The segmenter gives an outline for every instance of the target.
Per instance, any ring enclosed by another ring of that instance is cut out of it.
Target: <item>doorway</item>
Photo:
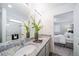
[[[71,12],[62,13],[64,14],[55,15],[54,18],[54,48],[55,46],[54,50],[54,54],[62,56],[72,56],[73,54],[73,31],[74,27],[72,26],[74,26],[73,21],[73,11],[69,11]]]

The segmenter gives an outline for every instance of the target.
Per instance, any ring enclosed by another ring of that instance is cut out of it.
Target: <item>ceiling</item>
[[[27,6],[26,6],[22,3],[5,3],[1,4],[0,2],[0,7],[4,7],[9,10],[13,10],[17,12],[18,13],[19,13],[24,16],[27,16],[25,15],[29,14],[29,10]],[[12,8],[9,8],[8,5],[12,5]]]
[[[73,3],[26,3],[26,6],[22,3],[0,3],[0,7],[4,7],[10,10],[15,10],[16,12],[21,14],[22,16],[26,17],[26,15],[30,14],[29,10],[31,10],[27,7],[31,7],[32,10],[32,6],[34,8],[38,7],[37,8],[38,13],[41,9],[42,11],[42,12],[46,12],[46,10],[47,8],[49,12],[51,10],[52,11],[57,9],[58,11],[57,7],[58,8],[62,6],[72,6],[77,4]],[[9,4],[12,5],[12,8],[8,8],[8,6]],[[39,9],[40,9],[40,10],[39,11]],[[43,9],[44,9],[45,10],[43,10]]]
[[[27,6],[23,5],[23,3],[0,3],[0,7],[6,7],[8,10],[8,6],[7,8],[8,4],[9,4],[13,6],[11,9],[14,10],[18,11],[16,12],[23,14],[21,15],[25,15],[29,14],[29,8],[27,7],[32,6],[32,7],[35,6],[33,7],[37,6],[38,8],[38,4],[40,7],[40,5],[45,7],[42,8],[47,7],[49,7],[47,8],[52,10],[53,7],[53,10],[60,6],[69,5],[73,5],[74,4],[75,6],[75,3],[26,3]]]

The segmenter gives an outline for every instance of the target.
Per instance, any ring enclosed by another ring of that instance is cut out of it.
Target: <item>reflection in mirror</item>
[[[18,34],[19,36],[18,40],[20,37],[21,39],[21,24],[19,23],[13,22],[9,22],[9,25],[7,27],[7,32],[6,30],[7,34],[7,41],[12,40],[12,34]]]
[[[24,25],[23,25],[25,21],[29,20],[29,17],[30,13],[28,7],[27,8],[24,4],[20,3],[17,4],[15,3],[10,4],[12,3],[4,3],[6,4],[3,3],[2,2],[1,7],[2,5],[0,13],[0,18],[1,18],[2,15],[2,19],[0,19],[0,21],[1,22],[0,25],[0,42],[7,42],[12,40],[12,39],[14,35],[14,38],[20,39],[20,38],[25,37],[21,35],[24,35]],[[2,26],[2,30],[1,28]],[[1,25],[1,23],[2,23],[2,24]],[[17,38],[17,37],[18,37],[18,38]]]

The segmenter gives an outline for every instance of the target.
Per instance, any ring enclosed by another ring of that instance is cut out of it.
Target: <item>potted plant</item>
[[[41,40],[38,40],[38,36],[40,29],[41,31],[42,26],[40,24],[41,21],[39,19],[39,22],[35,22],[35,18],[32,17],[33,23],[32,24],[35,31],[34,35],[35,39],[35,42],[41,42]]]
[[[26,33],[26,38],[30,38],[30,31],[29,24],[30,26],[30,21],[27,22],[29,23],[24,23],[24,25]]]

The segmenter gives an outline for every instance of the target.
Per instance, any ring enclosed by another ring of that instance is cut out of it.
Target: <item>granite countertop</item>
[[[39,40],[42,40],[42,43],[34,43],[33,41],[34,39],[29,40],[28,38],[29,41],[28,42],[24,41],[27,39],[21,39],[20,37],[20,40],[15,40],[11,42],[9,42],[0,46],[0,55],[7,56],[14,56],[14,54],[18,51],[20,51],[18,50],[24,47],[29,44],[34,44],[32,45],[36,46],[35,50],[31,53],[26,56],[36,56],[45,45],[50,39],[51,37],[52,36],[42,35],[40,37],[39,35]],[[21,44],[22,43],[24,44]],[[3,52],[3,50],[4,50],[4,51]],[[16,56],[17,56],[17,55],[16,54]]]
[[[27,56],[36,56],[45,45],[50,39],[50,37],[41,37],[43,38],[39,38],[39,40],[43,40],[42,43],[35,43],[33,41],[27,42],[30,43],[34,43],[35,47],[36,45],[36,49],[30,54]]]

